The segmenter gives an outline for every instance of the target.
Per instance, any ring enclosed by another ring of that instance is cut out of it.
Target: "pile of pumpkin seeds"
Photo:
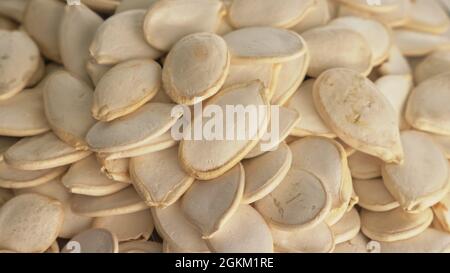
[[[82,252],[200,252],[450,252],[450,0],[102,0],[1,0],[0,5],[0,253],[23,252],[71,253]],[[172,128],[184,118],[191,129],[195,121],[173,110],[178,105],[195,106],[259,106],[263,113],[240,129],[250,134],[249,124],[254,124],[258,130],[245,140],[195,139],[175,139]],[[263,134],[276,122],[279,138],[268,151],[261,148]],[[271,115],[273,107],[279,110],[279,116]]]

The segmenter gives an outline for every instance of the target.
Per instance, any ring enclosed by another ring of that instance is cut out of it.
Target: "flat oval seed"
[[[221,1],[213,0],[193,0],[189,1],[179,0],[172,0],[168,1],[159,1],[150,8],[145,16],[144,24],[143,25],[145,37],[150,45],[163,51],[169,51],[174,44],[183,37],[190,34],[200,32],[215,32],[223,15],[223,5]]]
[[[415,67],[414,75],[414,79],[418,84],[432,77],[450,71],[450,51],[436,51],[428,56]]]
[[[362,35],[366,40],[371,48],[372,54],[372,64],[375,66],[381,64],[388,56],[390,48],[392,44],[392,36],[390,30],[386,26],[379,22],[375,20],[367,19],[359,17],[351,16],[342,17],[335,19],[329,23],[329,25],[339,27],[347,28],[355,31]]]
[[[327,217],[327,223],[331,225],[338,221],[343,215],[351,202],[352,188],[351,180],[348,173],[348,169],[346,157],[346,153],[342,146],[336,141],[320,137],[306,137],[290,144],[290,148],[293,154],[292,169],[305,170],[317,176],[320,181],[325,184],[326,189],[329,194],[331,205],[331,213]]]
[[[415,30],[425,32],[440,34],[448,30],[450,23],[448,16],[444,10],[437,1],[416,0],[411,2],[411,8],[409,12],[409,19],[404,27]]]
[[[372,82],[352,70],[341,68],[329,70],[322,74],[316,81],[314,87],[313,96],[316,108],[323,119],[342,140],[354,148],[371,155],[376,156],[387,162],[393,162],[398,163],[402,161],[403,157],[403,153],[400,141],[398,125],[398,116],[393,107]]]
[[[0,100],[4,100],[13,96],[22,90],[32,78],[39,66],[39,51],[37,46],[34,42],[25,32],[19,31],[10,31],[0,30],[0,50],[2,53],[2,58],[0,58],[0,67],[2,71],[0,75]]]
[[[287,102],[286,107],[296,110],[300,115],[301,119],[293,129],[291,135],[297,136],[301,137],[311,135],[328,137],[332,138],[336,137],[329,127],[325,124],[320,116],[317,112],[314,103],[312,94],[313,90],[314,80],[307,80],[301,84],[301,85]]]
[[[435,35],[429,33],[410,31],[412,30],[402,29],[401,28],[393,31],[393,35],[395,42],[401,51],[405,56],[423,56],[428,54],[436,50],[441,49],[446,49],[450,48],[450,38],[445,36]]]
[[[306,229],[316,225],[325,219],[330,210],[331,204],[331,200],[330,195],[321,180],[311,173],[303,170],[291,169],[283,180],[270,194],[259,200],[255,204],[256,209],[274,226],[280,229],[286,230],[301,229]]]
[[[70,72],[76,75],[88,83],[90,83],[89,75],[86,68],[86,64],[90,57],[89,54],[89,46],[94,37],[97,30],[103,22],[102,18],[84,5],[67,5],[65,8],[60,27],[59,28],[59,43],[61,58],[65,68]]]
[[[402,143],[405,154],[405,159],[403,165],[389,164],[385,164],[382,168],[382,173],[385,185],[389,191],[406,211],[415,212],[423,210],[433,205],[443,198],[450,186],[449,179],[449,165],[440,147],[435,144],[432,139],[423,133],[415,131],[404,131],[401,135]]]
[[[102,228],[108,230],[117,236],[119,242],[132,240],[143,239],[147,240],[149,239],[154,227],[151,213],[148,209],[132,213],[119,215],[109,216],[95,218],[92,224],[92,228]]]
[[[311,59],[307,74],[312,77],[317,77],[326,70],[339,67],[351,69],[362,74],[368,74],[372,67],[372,52],[368,43],[360,33],[348,29],[333,27],[323,27],[305,31],[302,35],[309,49]],[[330,40],[339,41],[331,44]]]
[[[89,49],[91,56],[100,64],[116,64],[128,60],[138,58],[148,58],[155,59],[159,57],[162,53],[147,44],[143,35],[142,24],[146,10],[131,10],[129,11],[114,15],[107,19],[98,29]]]
[[[115,193],[130,185],[126,183],[120,183],[109,179],[106,175],[101,172],[101,166],[96,159],[94,155],[92,155],[73,164],[68,171],[62,178],[62,182],[72,193],[93,196],[102,196]]]
[[[79,253],[118,253],[118,242],[117,238],[114,234],[109,231],[105,229],[90,229],[80,233],[75,236],[67,243],[65,247],[61,249],[61,253],[70,253],[75,250],[76,251],[80,251]],[[77,243],[77,247],[73,248],[74,246],[71,242]]]
[[[291,166],[292,158],[292,153],[288,146],[284,142],[274,151],[268,152],[260,156],[242,161],[245,172],[245,184],[243,197],[241,202],[245,204],[249,204],[259,200],[274,190],[282,181],[287,174]]]
[[[406,118],[409,124],[415,128],[437,134],[448,135],[450,136],[450,111],[448,106],[450,103],[450,73],[444,73],[431,78],[421,83],[415,88],[412,91],[407,104],[406,113]]]
[[[159,64],[152,60],[144,59],[135,59],[118,64],[104,74],[96,86],[92,108],[92,114],[97,120],[106,121],[110,121],[131,113],[149,101],[155,96],[159,89],[161,84],[161,68]]]
[[[176,115],[172,115],[173,104],[154,103],[148,103],[140,108],[136,111],[126,116],[111,122],[99,122],[91,128],[86,137],[87,142],[92,150],[99,152],[117,152],[131,149],[140,146],[148,141],[161,135],[172,127],[181,115],[181,112],[175,112]]]
[[[394,44],[391,48],[389,54],[388,60],[381,65],[379,67],[378,71],[383,75],[393,75],[391,74],[400,75],[406,75],[411,74],[411,68],[408,62],[405,57],[401,53],[399,48]]]
[[[21,194],[34,193],[43,195],[56,200],[60,201],[63,207],[64,211],[64,218],[62,227],[58,234],[58,237],[63,238],[70,238],[79,233],[89,228],[91,225],[93,219],[89,217],[78,215],[73,212],[70,206],[70,199],[72,195],[70,193],[62,184],[59,178],[57,178],[38,186],[28,188],[20,189],[15,189],[14,192],[17,195]]]
[[[434,141],[439,145],[441,149],[444,153],[445,154],[446,158],[450,160],[450,136],[435,135],[431,135]]]
[[[11,136],[34,136],[49,131],[50,127],[45,116],[44,105],[41,92],[37,90],[26,90],[9,99],[2,101],[0,99],[0,135]]]
[[[380,242],[380,248],[383,253],[446,253],[450,252],[450,235],[446,233],[430,228],[428,228],[423,232],[416,236],[409,239],[392,242]]]
[[[184,249],[191,252],[204,252],[209,250],[199,231],[187,220],[182,211],[180,206],[180,202],[177,202],[166,208],[151,208],[155,226],[155,227],[162,238],[178,249]]]
[[[52,132],[36,136],[24,138],[9,148],[4,155],[5,161],[13,167],[24,170],[39,170],[52,168],[66,165],[82,159],[90,155],[90,151],[77,150],[58,139]]]
[[[159,243],[151,241],[132,241],[128,242],[124,242],[119,244],[119,253],[162,253],[163,251],[163,247],[161,243]]]
[[[224,226],[211,238],[207,240],[208,245],[212,251],[222,253],[269,253],[273,252],[273,242],[269,227],[259,213],[252,207],[248,205],[241,205]]]
[[[303,17],[297,24],[290,28],[300,34],[305,31],[312,28],[322,26],[328,23],[332,15],[331,10],[336,3],[331,3],[327,0],[318,0],[313,2],[313,6],[308,10],[305,13]]]
[[[359,233],[361,225],[360,218],[358,212],[354,207],[349,212],[345,213],[343,217],[336,223],[331,227],[335,241],[336,244],[342,243],[348,241],[352,239]]]
[[[348,163],[352,177],[358,179],[371,179],[376,178],[381,176],[381,167],[382,161],[377,158],[361,152],[356,152],[348,157]]]
[[[86,83],[71,75],[70,73],[61,71],[62,72],[56,72],[46,79],[43,95],[46,115],[48,121],[54,132],[59,138],[77,149],[82,149],[87,150],[87,144],[85,140],[86,135],[90,128],[95,124],[95,120],[91,117],[90,108],[93,102],[93,91]]]
[[[64,214],[62,206],[60,202],[54,200],[38,194],[24,194],[11,199],[2,206],[0,212],[0,248],[8,249],[19,252],[43,252],[50,247],[57,237],[62,225]]]
[[[148,208],[140,198],[136,192],[131,186],[125,189],[109,195],[98,197],[79,195],[74,195],[71,201],[72,210],[76,213],[84,216],[95,217],[101,217],[117,215],[131,213],[143,210]]]
[[[359,199],[358,205],[368,210],[373,211],[379,212],[388,211],[399,207],[400,205],[389,192],[381,179],[377,179],[363,180],[356,179],[352,181],[354,190]]]
[[[130,173],[134,185],[137,191],[149,206],[165,207],[170,205],[177,201],[193,183],[194,179],[185,173],[178,163],[178,147],[176,146],[171,148],[133,158],[130,161]]]
[[[16,169],[10,166],[3,161],[0,161],[0,187],[9,188],[15,188],[13,189],[33,187],[38,185],[43,184],[59,176],[66,171],[67,167],[60,167],[52,169],[32,171],[29,171]]]
[[[183,139],[180,144],[180,154],[179,156],[182,167],[192,176],[198,179],[207,180],[218,177],[236,165],[257,143],[267,128],[269,117],[269,107],[267,98],[264,95],[264,87],[261,82],[257,81],[244,84],[235,85],[226,89],[209,101],[207,105],[213,105],[220,108],[223,112],[226,112],[226,107],[232,105],[241,105],[244,107],[253,107],[254,114],[250,115],[243,131],[240,139],[228,140],[224,136],[228,135],[236,136],[236,130],[237,126],[227,126],[219,140],[207,140],[202,137],[202,140],[195,140]],[[189,126],[186,130],[190,132],[191,128],[197,126],[203,122],[201,119],[195,119],[193,124],[189,124]],[[249,128],[248,124],[257,124],[253,129]],[[211,122],[210,118],[204,122]]]
[[[314,0],[289,0],[285,1],[257,0],[237,0],[232,2],[229,12],[229,19],[234,28],[239,28],[255,26],[268,26],[288,28],[298,23],[310,10],[314,4]]]
[[[334,243],[333,233],[330,227],[326,223],[322,222],[311,228],[287,231],[271,227],[272,236],[273,236],[275,250],[277,251],[293,253],[329,253],[334,249],[335,241]]]
[[[238,208],[243,194],[245,178],[244,169],[240,163],[233,168],[219,177],[215,179],[207,181],[196,181],[183,196],[181,200],[181,208],[186,217],[202,234],[204,238],[211,238],[222,228]]]
[[[233,31],[225,35],[224,38],[228,45],[232,58],[232,62],[237,63],[280,63],[292,60],[302,56],[307,50],[306,44],[302,37],[295,32],[286,30],[268,27],[251,27]]]
[[[59,47],[59,28],[64,12],[64,5],[61,1],[53,0],[31,0],[28,4],[24,14],[23,24],[27,32],[37,43],[43,55],[54,62],[61,63],[61,59]]]
[[[373,212],[363,209],[360,214],[362,227],[362,232],[367,236],[373,240],[386,242],[390,242],[408,239],[418,235],[424,231],[432,222],[433,216],[431,209],[427,209],[421,212],[412,214],[404,211],[400,208],[399,208],[385,212]]]
[[[226,42],[220,36],[210,33],[196,33],[184,37],[175,44],[167,56],[164,65],[162,77],[165,92],[170,96],[172,100],[180,104],[192,105],[212,96],[219,91],[225,81],[229,70],[230,60]]]

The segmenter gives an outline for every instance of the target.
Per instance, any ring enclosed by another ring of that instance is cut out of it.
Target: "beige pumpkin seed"
[[[10,199],[14,197],[14,195],[12,191],[8,189],[0,188],[0,207]]]
[[[440,225],[444,231],[450,232],[450,209],[449,211],[450,205],[450,193],[446,193],[448,194],[442,198],[439,203],[438,203],[432,207],[433,211],[435,215],[435,219]]]
[[[375,83],[377,87],[381,92],[389,101],[396,111],[398,115],[399,125],[400,130],[404,130],[410,127],[405,118],[405,113],[406,105],[410,92],[413,87],[413,78],[409,75],[388,75],[379,78]]]
[[[352,239],[359,233],[361,225],[360,218],[358,212],[354,207],[350,211],[346,212],[342,218],[338,222],[331,226],[331,231],[332,229],[334,239],[336,244],[342,243],[348,241]]]
[[[403,165],[385,164],[382,168],[382,173],[385,185],[389,191],[406,211],[415,212],[423,210],[435,204],[444,197],[448,190],[450,185],[449,180],[449,165],[443,153],[430,137],[422,133],[415,131],[404,131],[401,135],[403,145],[405,153],[405,159]]]
[[[306,229],[287,231],[271,227],[272,236],[274,241],[274,246],[276,251],[294,253],[328,253],[333,251],[335,243],[332,231],[328,225],[323,222],[319,222],[316,226]]]
[[[36,85],[41,82],[46,73],[46,69],[44,59],[41,57],[39,57],[38,67],[36,71],[35,71],[33,75],[29,80],[26,85],[27,88],[37,87]]]
[[[382,253],[450,253],[450,238],[449,234],[430,228],[429,228],[424,231],[418,235],[409,239],[392,242],[380,242],[380,248]]]
[[[72,210],[76,213],[84,216],[93,217],[101,217],[132,213],[148,208],[131,186],[122,190],[112,194],[104,196],[96,197],[80,195],[74,195],[71,201]]]
[[[400,28],[393,31],[394,40],[401,52],[406,56],[423,56],[428,54],[436,50],[441,49],[450,49],[450,38],[445,36],[441,36],[422,32],[418,32]]]
[[[414,75],[414,79],[418,84],[432,77],[450,71],[450,51],[436,51],[428,56],[421,62],[415,67]]]
[[[331,26],[347,28],[355,31],[362,35],[369,45],[371,49],[372,55],[372,64],[375,66],[381,64],[388,56],[389,52],[392,42],[392,36],[390,31],[388,27],[379,22],[375,20],[367,19],[362,18],[353,16],[348,16],[346,17],[341,17],[333,20],[328,24]]]
[[[35,194],[24,194],[11,199],[2,206],[0,212],[0,248],[7,249],[18,252],[43,252],[50,247],[57,237],[63,222],[64,212],[61,203],[57,201],[41,195]]]
[[[280,66],[279,76],[277,80],[277,84],[274,90],[273,96],[271,99],[272,104],[280,105],[284,105],[289,99],[296,91],[303,81],[306,75],[307,70],[310,63],[310,56],[308,51],[303,56],[287,62],[279,64]]]
[[[178,162],[178,146],[167,149],[132,158],[130,161],[130,173],[134,186],[145,202],[150,206],[165,207],[170,205],[177,201],[193,183],[194,179],[185,173],[180,166]]]
[[[170,206],[163,208],[157,208],[155,207],[151,208],[155,226],[158,233],[165,241],[167,241],[177,249],[184,249],[190,252],[204,252],[209,250],[199,231],[187,220],[182,211],[180,206],[180,202],[176,202]]]
[[[59,176],[66,171],[67,167],[58,167],[53,169],[30,171],[16,169],[10,166],[3,161],[0,161],[0,187],[7,188],[13,188],[15,189],[32,187],[43,184]]]
[[[335,249],[334,249],[333,253],[370,253],[369,242],[370,240],[366,237],[360,232],[354,238],[350,240],[336,245]]]
[[[132,241],[120,243],[119,246],[119,253],[162,253],[163,251],[163,247],[161,243],[150,241],[143,241],[135,240],[137,241]]]
[[[278,139],[271,139],[269,144],[264,139],[259,142],[245,157],[245,159],[252,158],[263,154],[266,152],[271,151],[277,148],[292,131],[294,127],[298,124],[301,119],[301,117],[297,111],[286,107],[271,106],[271,114],[270,123],[268,127],[268,134],[272,134],[272,123],[278,123]],[[275,111],[278,111],[275,116]],[[275,107],[279,109],[274,110]]]
[[[61,59],[59,45],[59,27],[61,23],[64,12],[64,3],[56,0],[30,0],[24,14],[23,24],[27,32],[37,43],[43,55],[49,59],[58,63],[61,63]]]
[[[412,29],[417,31],[428,32],[438,34],[446,32],[450,25],[450,21],[447,14],[439,4],[437,1],[417,0],[411,2],[411,8],[409,12],[409,19],[405,25],[406,28]]]
[[[326,188],[323,181],[313,174],[307,171],[299,169],[291,168],[286,176],[283,180],[270,194],[259,200],[255,204],[256,208],[271,225],[283,230],[306,229],[314,226],[323,221],[330,211],[331,205],[331,197]]]
[[[91,128],[86,137],[86,140],[91,149],[98,152],[117,152],[127,150],[141,146],[152,139],[160,136],[171,128],[182,114],[181,112],[177,112],[176,115],[171,115],[172,109],[174,105],[170,104],[156,103],[148,103],[140,108],[136,111],[126,116],[111,122],[98,122]]]
[[[0,1],[0,14],[4,16],[12,19],[18,22],[22,22],[25,10],[29,0],[2,0],[4,1]]]
[[[73,163],[90,155],[90,151],[77,150],[58,139],[55,134],[50,132],[45,134],[24,138],[9,148],[4,155],[6,163],[17,169],[28,170],[40,170],[53,168]]]
[[[330,7],[334,4],[327,0],[317,0],[313,2],[313,6],[308,10],[300,21],[294,26],[290,28],[298,33],[301,33],[309,29],[325,25],[330,19],[332,15],[330,11]]]
[[[389,54],[388,60],[384,63],[380,65],[378,71],[383,75],[407,75],[412,73],[411,68],[406,59],[402,54],[402,53],[398,47],[394,44],[391,48]]]
[[[233,31],[225,35],[224,38],[228,45],[230,53],[232,57],[232,63],[283,63],[300,57],[307,52],[307,47],[305,42],[301,36],[292,31],[268,27],[250,27]]]
[[[382,161],[377,158],[361,152],[356,151],[353,155],[348,157],[348,164],[352,177],[358,179],[371,179],[381,177],[381,167]]]
[[[104,229],[97,229],[93,228],[82,232],[73,237],[61,250],[61,253],[71,253],[72,251],[76,251],[82,253],[117,253],[119,248],[118,244],[118,240],[116,236],[108,230]],[[78,243],[75,248],[71,242]]]
[[[151,212],[148,209],[132,213],[94,218],[92,225],[93,228],[102,228],[108,230],[112,233],[116,235],[119,242],[126,241],[141,239],[148,240],[154,228],[153,223]]]
[[[444,153],[446,157],[446,158],[450,160],[450,136],[436,135],[431,134],[432,137],[435,142],[439,145],[441,149]]]
[[[92,155],[73,164],[68,171],[62,178],[62,182],[72,193],[93,196],[103,196],[115,193],[129,186],[127,183],[120,183],[109,179],[106,175],[101,172],[101,165],[97,161],[94,155]]]
[[[63,238],[70,238],[83,231],[88,229],[91,225],[93,219],[89,217],[78,215],[73,212],[70,206],[70,199],[72,196],[68,190],[64,187],[59,178],[57,178],[43,184],[33,187],[21,189],[15,189],[14,192],[17,195],[21,194],[34,193],[46,196],[53,199],[60,201],[63,207],[64,211],[64,218],[62,226],[59,232],[58,237]]]
[[[301,0],[275,1],[267,0],[237,0],[232,2],[228,14],[230,22],[235,28],[240,28],[256,26],[268,26],[288,28],[297,24],[309,11],[313,6],[315,4],[313,0],[309,0],[305,1]]]
[[[249,205],[240,205],[237,210],[225,224],[213,237],[208,239],[207,242],[209,247],[213,252],[226,253],[256,253],[269,253],[273,252],[273,240],[268,226],[262,217],[254,208]]]
[[[102,13],[105,13],[110,14],[114,12],[119,5],[121,1],[122,0],[81,0],[81,2],[89,7],[95,11]]]
[[[101,164],[102,165],[101,172],[103,173],[109,178],[113,180],[131,184],[131,179],[129,173],[129,158],[127,158],[107,160],[100,158],[101,154],[96,154],[97,158],[97,159]]]
[[[378,157],[387,162],[394,162],[398,163],[402,161],[403,156],[398,127],[398,116],[393,107],[371,81],[365,78],[354,71],[343,68],[338,68],[329,70],[322,74],[316,81],[314,87],[313,96],[316,108],[322,118],[343,141],[356,149],[371,155]]]
[[[86,64],[90,57],[89,54],[89,47],[99,26],[103,23],[103,19],[98,15],[87,7],[83,5],[67,5],[64,10],[64,14],[61,21],[59,29],[59,45],[62,62],[68,71],[76,75],[88,83],[90,83],[89,75],[86,69]]]
[[[307,74],[312,77],[317,77],[326,70],[338,67],[352,69],[362,74],[368,74],[372,68],[372,51],[368,43],[362,35],[355,31],[344,28],[332,27],[322,27],[306,31],[302,35],[308,47],[311,59]],[[329,43],[330,40],[340,41],[335,43]],[[334,54],[327,54],[330,52],[334,52]]]
[[[296,110],[300,115],[301,119],[297,124],[292,130],[291,135],[302,137],[310,135],[321,136],[333,138],[337,136],[332,131],[323,121],[319,114],[317,112],[315,108],[312,94],[313,90],[314,80],[311,79],[304,82],[302,84],[295,92],[286,104],[286,107]]]
[[[103,161],[118,159],[128,158],[141,156],[150,153],[158,152],[172,147],[177,145],[177,141],[173,138],[170,131],[168,131],[160,136],[150,140],[146,143],[141,146],[132,149],[119,152],[111,153],[99,153],[99,157],[101,157]]]
[[[128,60],[138,58],[148,58],[155,59],[160,57],[161,53],[146,43],[143,34],[142,25],[146,10],[131,10],[114,15],[107,19],[98,29],[90,46],[89,50],[92,57],[96,60],[98,64],[116,64]]]
[[[362,208],[360,216],[361,218],[361,229],[364,234],[373,240],[385,242],[390,242],[409,239],[418,235],[424,231],[432,222],[433,216],[431,209],[427,209],[418,213],[408,213],[403,210],[404,209],[399,208],[385,212],[373,212],[363,209]]]
[[[113,65],[105,65],[97,64],[95,60],[91,58],[86,62],[86,70],[93,84],[96,86],[105,73],[111,69]]]
[[[181,199],[181,208],[187,219],[199,230],[204,238],[211,238],[222,228],[237,210],[241,201],[244,189],[245,177],[243,166],[239,164],[219,177],[208,181],[196,181],[187,191]]]
[[[337,222],[343,215],[351,202],[352,186],[346,159],[346,153],[340,144],[333,140],[320,137],[306,137],[290,144],[290,148],[293,154],[292,169],[301,170],[305,170],[315,175],[325,186],[331,205],[331,212],[327,217],[327,223],[331,225]]]
[[[230,58],[226,43],[220,36],[210,33],[196,33],[184,37],[175,44],[165,59],[162,77],[164,89],[171,99],[180,104],[192,105],[212,96],[219,91],[225,81],[228,73],[230,62]]]
[[[450,102],[450,73],[444,73],[431,78],[421,83],[415,88],[411,92],[407,105],[406,112],[406,119],[411,126],[417,129],[437,134],[446,135],[450,135],[450,110],[448,106]]]
[[[60,71],[53,73],[46,81],[43,93],[46,117],[53,131],[59,138],[77,149],[87,150],[87,144],[85,140],[86,135],[90,128],[95,124],[95,120],[91,117],[90,108],[93,102],[93,90],[84,82],[75,77],[69,73]]]
[[[220,92],[220,94],[209,100],[207,105],[214,105],[221,108],[224,112],[227,106],[232,105],[237,105],[258,107],[258,115],[250,115],[249,120],[246,124],[244,130],[243,139],[239,139],[231,141],[227,140],[189,140],[183,139],[180,143],[180,152],[179,159],[184,170],[190,175],[201,180],[208,180],[218,177],[235,166],[258,142],[267,128],[269,120],[269,103],[265,95],[264,85],[258,81],[243,84],[234,85]],[[231,133],[226,130],[232,130],[232,134],[235,135],[236,126],[228,126],[223,135]],[[189,124],[188,131],[198,123],[204,122],[200,119],[195,119],[193,124]],[[249,128],[248,124],[256,124],[255,132]],[[211,119],[206,119],[206,122]]]
[[[139,9],[147,9],[147,10],[158,0],[121,0],[115,11],[116,14],[119,13],[130,10]]]
[[[366,0],[338,0],[338,1],[355,9],[361,10],[362,11],[366,11],[380,13],[390,12],[398,7],[400,1],[398,0],[384,0],[374,5],[370,5]]]
[[[124,62],[117,65],[104,74],[96,86],[92,108],[92,114],[97,120],[106,121],[110,121],[126,115],[132,113],[154,97],[160,88],[161,82],[161,68],[159,64],[152,60],[144,59],[137,59]]]
[[[0,58],[0,67],[2,71],[0,78],[0,101],[10,98],[20,92],[29,82],[38,69],[40,60],[38,47],[30,37],[24,31],[12,31],[0,30],[0,50],[2,53],[2,58]]]
[[[9,99],[0,102],[0,135],[9,136],[34,136],[49,131],[50,127],[45,116],[43,99],[41,91],[30,90],[26,90]]]
[[[172,46],[179,40],[185,36],[193,33],[202,32],[215,32],[223,15],[223,5],[221,1],[215,0],[193,0],[189,1],[177,0],[170,0],[168,1],[160,1],[154,4],[147,12],[143,25],[145,37],[148,43],[154,47],[163,51],[169,51]]]
[[[254,158],[242,161],[245,173],[245,184],[243,196],[241,202],[245,204],[249,204],[259,200],[269,194],[280,184],[287,174],[291,166],[292,160],[292,154],[290,149],[285,143],[281,143],[277,149]]]

